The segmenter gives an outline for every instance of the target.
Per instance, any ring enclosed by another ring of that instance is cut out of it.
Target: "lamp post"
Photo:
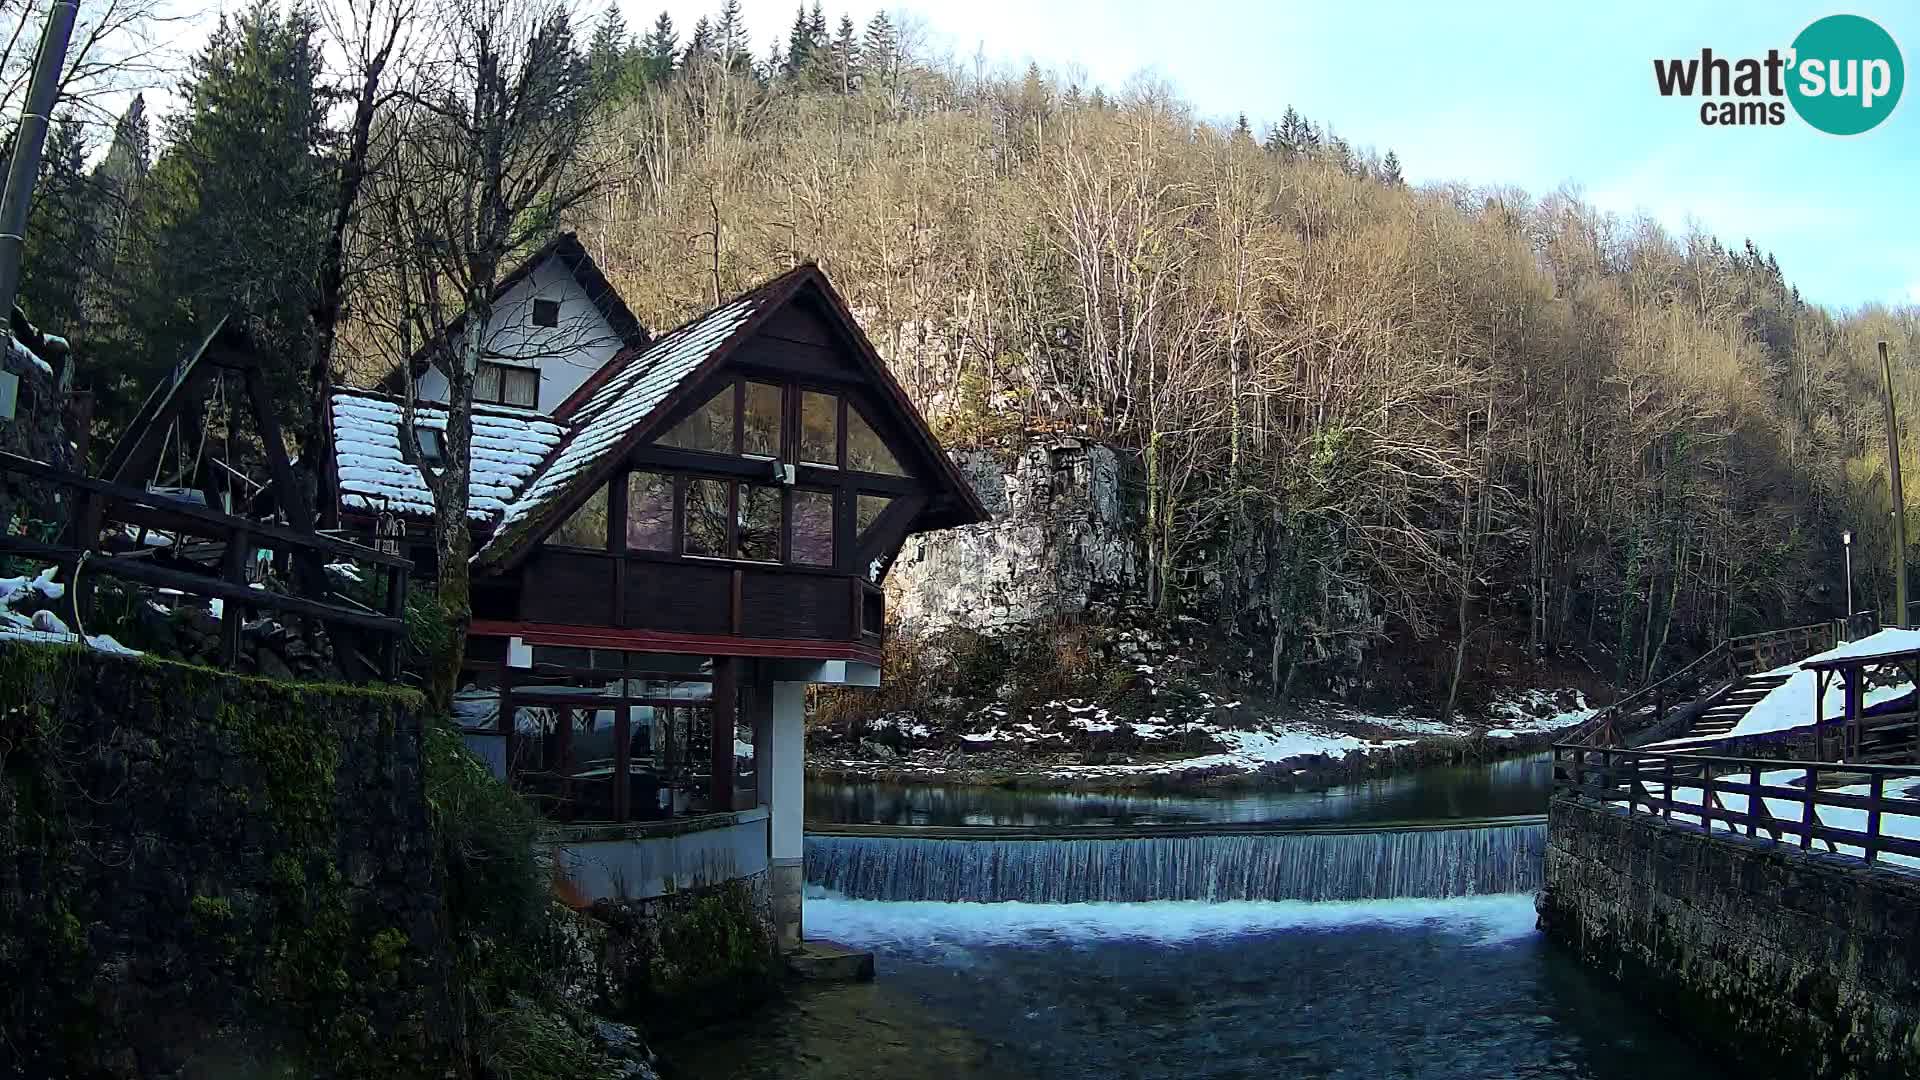
[[[1845,614],[1849,632],[1851,624],[1851,617],[1854,611],[1853,600],[1853,588],[1851,574],[1851,550],[1852,534],[1850,528],[1842,531],[1841,537],[1843,545],[1846,589],[1846,605]]]

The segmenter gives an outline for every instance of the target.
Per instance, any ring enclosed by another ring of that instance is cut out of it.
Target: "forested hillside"
[[[1269,570],[1236,586],[1239,603],[1219,621],[1265,653],[1273,680],[1360,637],[1412,645],[1463,669],[1493,652],[1576,650],[1631,684],[1726,635],[1841,615],[1840,529],[1853,529],[1857,596],[1892,616],[1885,439],[1875,341],[1890,341],[1902,415],[1915,416],[1920,311],[1867,307],[1839,314],[1806,304],[1765,251],[1602,214],[1572,193],[1406,184],[1397,158],[1290,111],[1268,128],[1196,115],[1174,88],[1148,81],[1107,88],[934,55],[906,20],[877,16],[864,27],[806,8],[772,51],[750,50],[732,1],[696,26],[561,23],[591,96],[559,209],[649,328],[661,330],[800,261],[817,260],[854,306],[875,344],[951,446],[1013,446],[1033,432],[1078,432],[1142,454],[1152,601],[1179,612],[1232,548],[1265,545]],[[226,25],[183,77],[183,109],[150,134],[137,103],[102,154],[76,125],[61,128],[37,212],[24,303],[33,317],[76,338],[82,380],[98,390],[103,436],[213,312],[237,309],[290,357],[304,357],[339,165],[351,141],[335,103],[357,86],[321,70],[321,20],[259,4]],[[362,382],[386,372],[402,352],[380,300],[392,291],[395,235],[376,209],[355,209],[337,371]],[[376,117],[369,191],[379,199],[383,144],[407,129]]]

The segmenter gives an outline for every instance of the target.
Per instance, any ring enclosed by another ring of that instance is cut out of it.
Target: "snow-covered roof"
[[[403,460],[400,447],[401,404],[385,396],[362,391],[336,391],[332,402],[334,446],[342,509],[372,512],[387,510],[419,518],[432,515],[432,496],[419,469]],[[469,516],[476,521],[493,522],[563,440],[565,430],[542,415],[529,411],[481,405],[474,408]],[[422,404],[415,411],[416,427],[445,431],[446,415],[444,408]]]
[[[767,299],[768,294],[757,289],[682,326],[629,359],[568,417],[575,433],[533,483],[506,508],[495,538],[565,498],[573,483],[587,473],[709,359],[714,355]]]
[[[1870,660],[1920,654],[1920,629],[1889,628],[1855,641],[1846,643],[1803,660],[1800,665],[1805,668],[1817,668],[1841,666]]]

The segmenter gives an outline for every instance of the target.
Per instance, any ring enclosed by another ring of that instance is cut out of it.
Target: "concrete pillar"
[[[779,682],[770,684],[770,740],[762,776],[767,779],[766,800],[770,808],[769,827],[770,842],[769,895],[772,917],[782,951],[797,948],[802,936],[802,901],[804,881],[804,771],[805,683]]]

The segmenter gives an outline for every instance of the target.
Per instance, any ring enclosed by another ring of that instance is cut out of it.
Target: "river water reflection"
[[[928,785],[810,780],[805,791],[808,821],[912,825],[1039,826],[1216,822],[1354,822],[1497,816],[1544,812],[1551,788],[1551,755],[1537,755],[1480,765],[1431,768],[1316,792],[1237,790],[1174,794],[1139,792],[1080,793],[956,785]]]

